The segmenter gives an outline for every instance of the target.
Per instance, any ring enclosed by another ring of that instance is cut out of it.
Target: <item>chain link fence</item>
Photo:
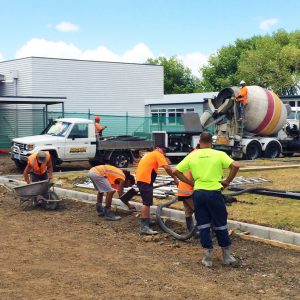
[[[154,117],[143,117],[124,115],[125,116],[106,115],[86,113],[64,112],[64,118],[84,118],[93,120],[96,115],[101,116],[101,124],[107,126],[103,133],[104,136],[127,135],[131,135],[149,138],[150,140],[152,131],[184,132],[183,122],[181,118],[172,118],[156,116]],[[0,109],[0,149],[9,149],[11,146],[11,140],[14,138],[40,134],[47,125],[52,121],[63,116],[62,112],[46,111],[43,109]]]

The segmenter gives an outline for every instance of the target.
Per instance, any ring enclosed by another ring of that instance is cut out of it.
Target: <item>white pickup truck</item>
[[[91,165],[101,164],[106,162],[121,168],[127,167],[129,162],[133,162],[134,158],[139,156],[139,150],[151,150],[154,146],[153,142],[145,139],[132,136],[116,136],[112,137],[96,138],[95,133],[95,127],[92,120],[76,118],[61,118],[54,121],[52,125],[45,129],[41,135],[32,136],[17,138],[13,139],[13,143],[11,151],[11,158],[15,163],[18,168],[23,168],[26,164],[28,156],[37,151],[42,150],[50,151],[52,162],[54,167],[64,162],[68,162],[89,161]]]

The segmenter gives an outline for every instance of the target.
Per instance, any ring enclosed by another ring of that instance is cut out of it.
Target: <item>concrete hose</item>
[[[177,197],[168,202],[158,205],[156,212],[156,220],[159,225],[163,231],[169,234],[178,240],[183,241],[187,240],[194,236],[195,236],[196,231],[198,226],[194,226],[193,230],[187,233],[188,234],[183,234],[181,235],[175,232],[164,223],[162,219],[162,213],[163,209],[168,207],[173,204],[177,201]],[[266,189],[258,188],[248,188],[250,189],[246,189],[239,191],[227,194],[225,195],[234,196],[239,195],[241,194],[259,190],[264,190]]]
[[[178,234],[168,227],[166,225],[163,221],[161,216],[162,214],[162,210],[167,207],[168,207],[173,204],[177,201],[177,198],[175,198],[170,201],[159,205],[158,206],[156,212],[156,220],[159,225],[163,231],[169,234],[178,240],[183,241],[187,240],[194,236],[196,231],[196,226],[194,227],[192,231],[191,231],[186,234],[181,234],[183,235]]]

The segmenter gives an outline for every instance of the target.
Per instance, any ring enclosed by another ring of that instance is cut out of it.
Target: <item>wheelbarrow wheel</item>
[[[56,210],[58,208],[59,204],[59,202],[57,201],[53,202],[49,202],[45,201],[43,203],[43,208],[47,210]],[[57,194],[53,191],[49,191],[49,196],[51,200],[59,200],[59,198]]]

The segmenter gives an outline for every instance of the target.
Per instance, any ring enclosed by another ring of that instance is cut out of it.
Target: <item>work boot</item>
[[[154,220],[150,220],[149,218],[149,226],[153,226],[157,225],[157,222]]]
[[[211,268],[213,264],[212,260],[213,250],[214,249],[204,249],[204,256],[202,260],[202,265],[205,265],[203,266]]]
[[[104,215],[104,210],[101,204],[97,203],[96,204],[96,210],[97,214],[99,217],[103,217]]]
[[[193,218],[191,217],[187,217],[185,218],[186,220],[186,226],[188,231],[190,232],[194,229],[194,225]]]
[[[235,258],[231,253],[231,247],[229,246],[227,247],[223,247],[222,250],[223,260],[223,264],[226,266],[231,266],[235,267],[238,266],[238,262]]]
[[[140,234],[150,235],[154,235],[158,233],[157,231],[152,230],[149,226],[149,219],[143,218],[139,221],[141,222],[140,225]]]
[[[104,217],[106,220],[115,221],[119,220],[122,218],[119,216],[115,215],[115,213],[111,211],[111,208],[104,207]]]

